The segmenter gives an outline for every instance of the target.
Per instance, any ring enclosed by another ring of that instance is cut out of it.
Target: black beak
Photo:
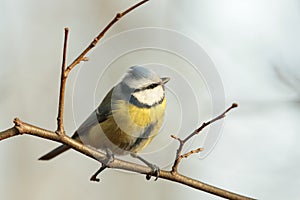
[[[164,77],[162,78],[161,79],[162,83],[165,84],[171,79],[168,77]]]

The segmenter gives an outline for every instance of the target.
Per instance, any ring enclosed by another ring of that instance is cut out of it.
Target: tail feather
[[[43,156],[38,159],[41,160],[49,160],[66,151],[69,149],[70,149],[70,147],[66,145],[61,145]]]

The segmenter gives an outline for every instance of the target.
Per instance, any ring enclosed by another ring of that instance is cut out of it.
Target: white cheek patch
[[[133,93],[133,95],[139,102],[143,104],[150,105],[150,106],[162,100],[164,96],[164,91],[162,86],[158,86],[152,89],[148,89]]]

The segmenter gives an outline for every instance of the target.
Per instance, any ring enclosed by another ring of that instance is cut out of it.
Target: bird
[[[114,155],[130,155],[140,160],[157,172],[159,168],[142,158],[138,155],[153,139],[158,133],[163,123],[166,107],[165,84],[171,79],[168,77],[160,78],[159,74],[148,68],[140,66],[131,66],[123,77],[121,81],[114,86],[106,95],[100,104],[79,127],[72,136],[72,138],[84,144],[106,152],[108,157],[113,158]],[[67,145],[63,144],[43,156],[38,160],[49,160],[71,148]]]

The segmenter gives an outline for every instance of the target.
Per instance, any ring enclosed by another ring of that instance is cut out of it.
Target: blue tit
[[[115,155],[136,154],[144,149],[152,140],[156,136],[162,125],[166,107],[165,85],[169,80],[169,78],[160,78],[153,70],[138,66],[133,66],[128,71],[120,82],[109,91],[101,103],[74,133],[72,138],[86,145],[102,150],[108,151]],[[48,160],[53,158],[71,148],[66,145],[61,145],[40,158],[39,160]]]

